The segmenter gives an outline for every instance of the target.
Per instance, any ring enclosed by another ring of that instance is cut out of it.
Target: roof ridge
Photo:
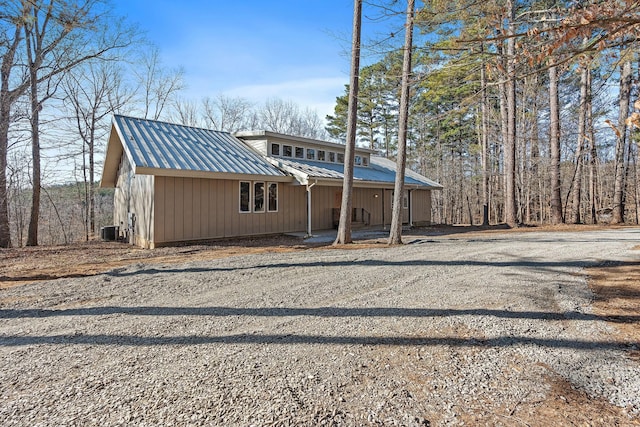
[[[166,120],[149,119],[121,114],[113,114],[114,118],[119,117],[125,119],[144,121],[150,123],[155,123],[185,128],[200,130],[210,132],[222,133],[225,134],[232,135],[230,132],[206,128],[206,127],[187,125],[183,124],[170,122]]]

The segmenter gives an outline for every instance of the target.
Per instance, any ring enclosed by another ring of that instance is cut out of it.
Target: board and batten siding
[[[412,216],[413,224],[417,226],[426,226],[431,225],[431,190],[412,190],[411,194],[412,212]]]
[[[263,235],[290,232],[304,231],[306,224],[306,195],[304,187],[285,183],[278,183],[278,212],[258,212],[240,213],[239,208],[239,180],[227,180],[155,176],[155,223],[154,244],[159,245],[165,243],[255,235]],[[270,182],[266,179],[259,182]]]
[[[144,247],[149,247],[154,238],[153,222],[154,218],[154,177],[147,175],[135,175],[126,156],[122,156],[118,172],[114,198],[114,224],[119,226],[120,238],[128,237],[131,243]],[[130,214],[134,214],[134,223],[130,224]]]

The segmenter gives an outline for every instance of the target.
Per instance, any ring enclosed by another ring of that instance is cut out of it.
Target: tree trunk
[[[357,112],[359,81],[360,45],[361,26],[362,0],[354,0],[353,33],[349,94],[348,109],[347,138],[345,150],[345,156],[343,186],[339,225],[336,239],[334,244],[344,244],[352,242],[351,231],[351,223],[352,201],[353,182],[355,149],[355,143],[357,128]]]
[[[11,70],[12,71],[16,51],[21,40],[23,20],[16,20],[16,26],[13,39],[7,45],[7,49],[3,52],[0,70],[0,248],[7,248],[11,247],[11,235],[9,221],[8,188],[7,185],[7,161],[9,142],[9,134],[11,107],[17,97],[23,89],[9,90]]]
[[[582,221],[580,213],[581,208],[582,184],[584,149],[587,129],[586,128],[587,107],[589,103],[587,98],[591,95],[588,86],[589,81],[588,76],[588,64],[583,64],[581,71],[581,78],[580,101],[578,123],[578,139],[576,151],[576,164],[574,177],[572,187],[572,200],[571,223],[579,225]]]
[[[551,189],[550,204],[550,220],[551,224],[558,224],[563,223],[562,210],[561,187],[560,164],[560,121],[557,68],[555,65],[549,66],[549,86],[550,108],[550,185]]]
[[[6,94],[5,82],[3,78],[2,85],[2,93],[0,96],[0,248],[7,248],[11,247],[11,234],[9,224],[8,187],[7,186],[7,166],[8,140],[10,104]]]
[[[487,83],[484,59],[481,65],[481,89],[482,93],[481,108],[481,142],[482,152],[481,156],[482,176],[482,226],[489,226],[489,205],[490,201],[489,194],[489,184],[488,133],[488,111],[487,88]],[[484,51],[484,46],[481,44],[481,50]]]
[[[626,168],[625,160],[626,142],[626,120],[629,114],[632,72],[631,67],[631,62],[627,59],[622,65],[620,81],[619,110],[618,126],[616,130],[617,138],[615,153],[615,175],[613,201],[612,224],[624,223],[624,199]]]
[[[516,151],[516,110],[515,51],[514,20],[515,16],[513,0],[508,0],[506,6],[508,15],[507,18],[508,23],[507,32],[508,37],[507,41],[506,58],[507,63],[506,104],[506,139],[504,147],[505,165],[505,219],[507,224],[511,227],[516,227],[518,224],[516,198],[516,159],[515,155]]]
[[[96,229],[95,196],[95,134],[96,120],[94,115],[91,122],[92,124],[90,132],[89,145],[89,233],[91,239],[95,234]]]
[[[598,158],[597,147],[595,139],[595,134],[593,124],[593,105],[591,96],[587,98],[588,103],[586,110],[587,115],[586,118],[587,123],[586,125],[589,136],[590,150],[590,160],[589,194],[590,202],[591,220],[594,225],[598,223],[597,211],[598,209],[598,173],[597,169],[598,165]],[[587,88],[592,88],[592,79],[590,70],[589,68],[587,73],[588,83]]]
[[[404,183],[406,163],[406,152],[407,132],[409,105],[409,95],[411,71],[413,23],[414,19],[415,0],[408,0],[407,4],[405,30],[405,38],[403,62],[402,74],[401,95],[399,114],[398,144],[395,183],[394,187],[392,220],[390,228],[389,244],[392,245],[402,244],[402,204],[404,189]]]
[[[38,41],[38,36],[33,34],[29,27],[25,25],[25,37],[27,49],[27,56],[29,68],[30,96],[30,101],[31,117],[30,121],[32,144],[32,204],[26,246],[38,246],[38,232],[40,209],[41,183],[41,166],[39,124],[39,118],[40,104],[38,100],[38,78],[37,76],[40,63],[37,59],[40,47]],[[38,31],[37,20],[34,29]],[[34,15],[38,12],[34,11]]]

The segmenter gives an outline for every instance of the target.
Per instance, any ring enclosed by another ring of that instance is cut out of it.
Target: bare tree
[[[89,240],[96,231],[96,202],[95,198],[96,170],[95,156],[98,150],[100,142],[104,140],[110,128],[110,118],[113,113],[117,112],[132,100],[132,92],[125,87],[122,76],[122,70],[118,65],[111,62],[97,61],[90,61],[74,72],[66,74],[62,87],[65,95],[64,102],[69,112],[69,119],[72,123],[73,133],[79,137],[80,143],[79,151],[72,154],[80,156],[81,170],[83,184],[85,240]],[[74,150],[79,148],[74,145]]]
[[[39,114],[43,107],[44,102],[54,94],[62,75],[80,64],[92,59],[105,58],[112,52],[130,45],[135,39],[133,30],[122,27],[117,20],[114,24],[110,15],[106,13],[101,0],[74,1],[52,0],[41,2],[33,2],[29,0],[21,0],[23,7],[25,46],[27,65],[27,79],[30,96],[32,148],[33,162],[33,195],[31,216],[27,241],[27,245],[37,245],[41,180]]]
[[[408,0],[407,4],[405,30],[405,40],[402,73],[401,93],[398,136],[398,146],[395,182],[393,198],[393,203],[392,218],[390,227],[389,244],[394,245],[402,244],[402,202],[403,198],[406,161],[407,125],[408,125],[410,81],[412,68],[412,55],[413,31],[415,8],[415,0]]]
[[[17,99],[27,90],[28,86],[26,79],[20,80],[16,85],[12,87],[12,73],[17,66],[16,61],[16,54],[23,39],[23,29],[25,21],[21,17],[25,15],[22,4],[12,3],[9,9],[9,4],[3,5],[4,13],[0,14],[0,21],[2,32],[0,36],[0,47],[2,51],[0,70],[0,247],[4,248],[11,247],[11,234],[9,224],[9,215],[7,177],[7,162],[9,146],[9,131],[11,123],[11,114],[12,108]]]
[[[624,197],[626,172],[625,153],[627,146],[627,140],[626,135],[627,127],[626,123],[629,115],[632,74],[631,60],[625,59],[621,67],[620,80],[619,107],[619,115],[617,127],[611,125],[617,136],[615,152],[615,175],[613,201],[612,224],[624,223],[625,203]]]
[[[572,200],[571,223],[578,224],[582,222],[581,213],[582,184],[584,160],[585,142],[587,139],[587,118],[588,116],[587,109],[590,105],[589,99],[591,95],[589,73],[590,63],[585,57],[580,65],[580,73],[581,77],[580,84],[580,99],[578,121],[578,141],[576,147],[576,163],[574,176],[572,186]],[[589,39],[585,39],[583,43],[587,43]]]
[[[243,130],[251,129],[247,124],[253,115],[252,111],[253,105],[246,99],[239,97],[229,97],[219,93],[214,99],[207,97],[202,100],[202,106],[205,126],[212,129],[234,133]]]
[[[143,118],[157,120],[161,118],[165,109],[169,106],[176,95],[185,88],[184,77],[184,72],[181,68],[172,70],[162,66],[159,49],[155,46],[149,50],[144,52],[139,62],[141,67],[133,71],[137,79],[143,110]]]
[[[175,99],[172,104],[173,107],[170,116],[171,121],[177,123],[187,126],[197,127],[200,126],[200,116],[197,102],[184,99]]]
[[[362,0],[354,0],[354,12],[353,14],[351,59],[349,92],[347,126],[347,137],[346,141],[342,197],[338,230],[336,239],[333,245],[352,243],[351,231],[352,199],[354,170],[355,144],[357,129],[357,114],[360,62],[361,38],[362,6]]]

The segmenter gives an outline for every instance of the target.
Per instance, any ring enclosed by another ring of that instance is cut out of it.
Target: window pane
[[[264,190],[265,186],[264,182],[254,182],[254,212],[264,212],[264,203],[265,199]]]
[[[329,152],[329,161],[331,162],[335,162],[336,160],[335,152]]]
[[[249,206],[250,202],[250,182],[240,182],[240,212],[249,212],[250,210]]]
[[[362,163],[362,157],[360,156],[355,156],[354,161],[355,165],[361,165]]]
[[[277,183],[269,183],[268,192],[269,190],[268,206],[268,210],[271,212],[276,212],[278,209],[278,187]]]
[[[315,160],[315,150],[313,149],[307,149],[307,159],[310,160]]]
[[[288,157],[292,157],[292,146],[288,145],[283,145],[283,156]]]
[[[325,151],[323,150],[318,150],[317,157],[318,160],[321,161],[325,161]]]
[[[337,159],[338,163],[344,163],[344,154],[342,153],[338,153],[337,155]]]
[[[304,149],[301,147],[295,147],[295,157],[298,158],[304,158]]]
[[[368,159],[367,157],[363,157],[362,160],[363,166],[368,166]]]
[[[279,156],[280,154],[280,145],[275,143],[271,145],[271,154],[274,155]]]

